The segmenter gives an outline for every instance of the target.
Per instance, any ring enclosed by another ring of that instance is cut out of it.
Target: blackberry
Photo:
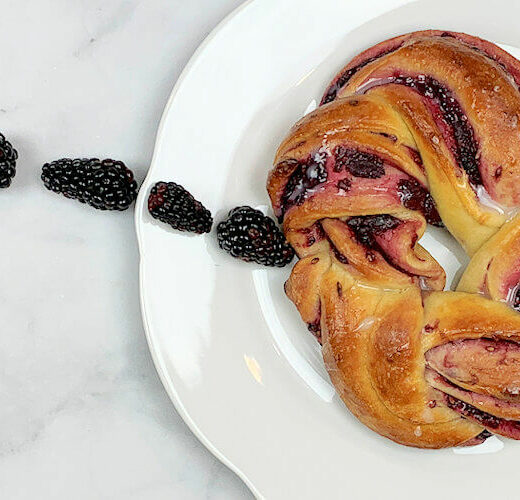
[[[358,242],[369,248],[376,248],[376,243],[375,236],[380,235],[390,230],[397,228],[402,222],[401,220],[388,214],[378,214],[380,215],[358,216],[349,218],[346,223],[353,232]]]
[[[338,146],[335,150],[335,162],[334,169],[337,173],[344,168],[356,177],[371,179],[379,178],[385,175],[385,169],[383,160],[379,156],[369,153],[350,148],[346,148],[342,146]]]
[[[401,179],[398,184],[398,194],[403,205],[406,209],[421,211],[428,223],[438,227],[444,227],[434,201],[429,192],[415,179]]]
[[[211,213],[184,188],[174,182],[158,182],[152,188],[148,200],[148,208],[151,216],[163,222],[180,231],[187,231],[200,234],[210,232],[213,221]]]
[[[100,210],[126,210],[137,197],[137,185],[131,170],[127,168],[123,162],[109,159],[100,160],[96,158],[88,159],[73,159],[65,158],[44,164],[41,177],[46,188],[57,193],[61,193],[66,197],[78,200]]]
[[[0,188],[5,188],[9,187],[16,172],[16,161],[18,157],[18,153],[6,139],[3,134],[0,133]]]
[[[294,251],[285,238],[283,234],[272,219],[266,216],[260,211],[247,206],[241,206],[230,211],[226,220],[220,223],[217,228],[218,245],[233,256],[247,262],[255,262],[262,265],[282,267],[289,263],[294,257]]]

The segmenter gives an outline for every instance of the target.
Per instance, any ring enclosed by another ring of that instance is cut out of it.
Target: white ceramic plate
[[[322,362],[319,347],[282,291],[290,268],[269,270],[235,261],[217,249],[214,233],[202,237],[181,235],[152,220],[145,207],[150,185],[159,180],[174,180],[186,186],[213,211],[219,221],[231,207],[243,204],[267,206],[265,183],[276,147],[291,125],[316,103],[331,77],[357,52],[388,37],[413,30],[433,28],[463,31],[514,47],[520,47],[520,2],[501,0],[444,0],[411,2],[402,0],[258,0],[248,2],[220,25],[195,54],[173,91],[160,126],[153,163],[140,193],[136,209],[136,223],[141,253],[141,290],[143,318],[150,348],[161,378],[176,407],[196,435],[219,458],[238,474],[257,496],[271,499],[360,498],[458,498],[514,498],[518,489],[516,472],[520,449],[517,443],[490,438],[485,446],[467,450],[420,451],[396,445],[370,431],[353,418],[335,395]],[[467,261],[448,236],[439,231],[427,234],[425,244],[444,265],[451,279]]]

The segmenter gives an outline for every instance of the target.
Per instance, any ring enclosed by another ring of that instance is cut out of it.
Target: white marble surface
[[[39,179],[41,164],[63,156],[109,156],[124,160],[142,181],[151,158],[158,121],[172,87],[191,54],[218,21],[241,2],[234,0],[1,0],[0,25],[0,128],[19,150],[18,173],[11,188],[0,191],[0,319],[0,497],[4,499],[226,499],[251,497],[246,487],[199,443],[176,413],[158,379],[148,352],[141,324],[138,296],[138,256],[131,209],[125,213],[103,213],[45,191]]]

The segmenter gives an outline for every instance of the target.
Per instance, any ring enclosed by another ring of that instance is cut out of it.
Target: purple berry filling
[[[320,330],[320,321],[319,319],[315,321],[307,324],[308,328],[308,330],[314,333],[319,332]]]
[[[379,135],[388,139],[395,143],[398,139],[396,135],[383,132],[370,132],[377,135]]]
[[[332,242],[329,241],[333,252],[335,257],[339,262],[343,264],[347,264],[349,263],[348,258],[339,251],[336,246],[333,245]]]
[[[283,215],[290,206],[301,204],[304,201],[307,191],[327,181],[326,161],[327,157],[325,153],[317,152],[310,155],[306,161],[300,162],[291,175],[285,187],[282,197],[282,213]]]
[[[489,413],[479,409],[465,402],[445,393],[443,393],[444,402],[447,407],[458,413],[462,416],[479,424],[495,432],[514,439],[520,439],[520,422],[515,420],[511,420],[503,418],[497,417]]]
[[[320,321],[321,320],[317,320],[317,321],[312,323],[308,323],[307,326],[308,330],[314,335],[317,341],[321,344],[322,344],[321,334]]]
[[[425,97],[431,100],[439,106],[444,120],[451,129],[455,143],[454,151],[453,152],[458,163],[466,172],[471,183],[476,186],[482,185],[482,179],[479,166],[480,167],[478,147],[473,128],[469,123],[467,117],[462,108],[451,92],[438,81],[430,77],[423,77],[413,78],[404,76],[400,76],[393,79],[392,83],[401,84],[412,88]]]
[[[498,429],[501,424],[501,419],[490,414],[482,411],[465,402],[450,395],[444,394],[445,404],[451,409],[465,417],[469,418],[490,429]],[[511,421],[511,424],[514,424],[520,428],[520,423]]]
[[[335,100],[339,91],[343,88],[358,71],[370,63],[380,58],[397,50],[401,45],[394,47],[389,50],[383,51],[377,55],[366,59],[357,65],[346,70],[336,79],[333,82],[328,88],[325,93],[320,104],[323,105]]]
[[[346,148],[342,146],[338,146],[334,151],[335,159],[334,171],[339,172],[345,169],[348,171],[355,177],[371,179],[376,179],[384,176],[385,174],[384,162],[379,156],[369,153],[350,148]]]
[[[511,307],[517,311],[520,312],[520,286],[519,286],[515,294],[511,303]]]
[[[435,203],[429,192],[415,179],[402,179],[398,185],[398,194],[404,207],[408,209],[422,212],[428,223],[438,227],[443,227],[443,224],[439,214],[436,208]]]
[[[316,319],[312,322],[307,323],[307,327],[309,331],[313,334],[320,345],[322,344],[321,327],[321,301],[318,305],[318,311],[316,317]]]
[[[492,436],[492,433],[486,430],[485,430],[481,432],[476,438],[482,441],[483,442],[487,439]]]
[[[312,153],[306,160],[300,162],[294,159],[286,160],[297,164],[286,185],[281,200],[282,215],[279,219],[281,223],[288,209],[295,205],[300,205],[305,199],[309,191],[326,182],[328,178],[327,165],[327,154],[320,152]],[[333,163],[332,170],[337,173],[344,171],[354,177],[366,179],[377,179],[383,177],[386,173],[384,160],[377,155],[367,152],[343,146],[337,146],[332,153]],[[433,199],[425,187],[413,178],[399,180],[398,186],[398,195],[403,206],[411,210],[420,211],[425,217],[428,223],[440,227],[444,227],[438,213]],[[339,191],[345,193],[349,191],[353,181],[348,178],[337,180],[336,185]],[[416,161],[421,161],[418,153]]]
[[[346,192],[350,189],[351,185],[351,181],[349,179],[345,178],[338,181],[337,184],[338,189],[343,191]]]
[[[281,220],[290,207],[301,204],[310,190],[327,181],[328,177],[326,165],[327,155],[321,152],[312,153],[305,161],[289,160],[297,164],[285,187],[281,202],[282,214]],[[338,172],[344,170],[351,173],[354,177],[372,179],[380,178],[385,175],[384,161],[375,155],[354,149],[338,146],[334,151],[334,164],[333,171]],[[352,182],[348,179],[340,179],[337,184],[338,189],[347,192],[350,188]]]
[[[342,253],[340,251],[335,245],[334,243],[329,237],[323,230],[321,224],[319,224],[319,226],[323,232],[324,236],[327,240],[329,244],[331,250],[338,261],[343,264],[348,264],[349,262],[348,258]]]
[[[376,260],[376,252],[390,265],[400,272],[413,278],[418,276],[401,267],[402,266],[392,260],[380,246],[375,238],[388,231],[392,231],[405,222],[389,214],[378,214],[380,215],[358,216],[349,218],[346,223],[352,232],[357,241],[366,248],[366,256],[368,261],[372,262]]]
[[[401,224],[402,220],[387,214],[383,214],[379,215],[363,216],[352,217],[345,222],[353,232],[357,241],[367,248],[379,250],[379,249],[374,237],[380,235],[387,231],[395,229]]]
[[[358,65],[344,71],[335,82],[330,85],[322,99],[320,105],[326,104],[335,100],[339,91],[343,88],[358,71],[365,66],[383,55],[380,56],[369,58],[364,61]]]
[[[421,75],[417,77],[398,75],[388,78],[383,78],[378,82],[374,82],[364,88],[364,92],[378,85],[394,84],[403,85],[411,88],[437,106],[453,141],[451,148],[458,165],[466,172],[471,183],[475,186],[482,185],[478,144],[476,140],[473,128],[470,124],[461,106],[454,96],[452,92],[432,77]]]
[[[481,433],[459,445],[460,446],[465,447],[472,446],[476,446],[481,444],[487,440],[492,435],[489,431],[485,430],[481,432]]]
[[[404,147],[406,147],[409,154],[413,161],[424,171],[424,167],[423,163],[422,158],[417,150],[413,148],[406,146]]]

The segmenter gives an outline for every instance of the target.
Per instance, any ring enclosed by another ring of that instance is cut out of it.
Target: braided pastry
[[[325,93],[321,106],[298,122],[279,147],[267,186],[275,213],[283,223],[285,235],[300,256],[286,284],[286,292],[322,345],[324,362],[337,391],[351,412],[371,429],[399,443],[426,449],[481,443],[491,432],[520,440],[520,316],[515,309],[520,309],[520,217],[514,214],[520,203],[520,133],[517,125],[520,114],[520,62],[493,44],[465,34],[437,31],[411,33],[383,42],[357,56],[336,76]],[[432,256],[418,243],[428,223],[439,226],[445,225],[472,259],[456,291],[444,291],[445,272]]]

